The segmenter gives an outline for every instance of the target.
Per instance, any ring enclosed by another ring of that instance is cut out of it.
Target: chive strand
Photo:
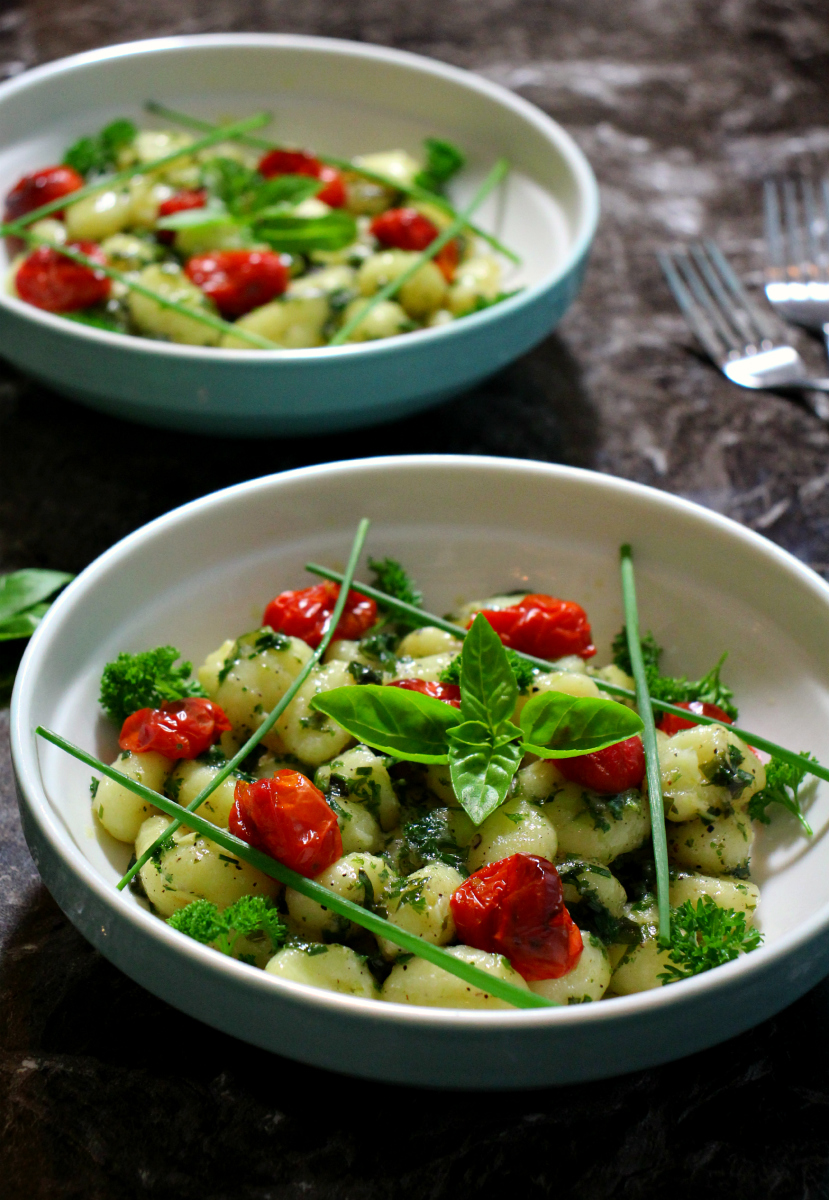
[[[631,545],[622,545],[621,550],[621,580],[628,646],[636,687],[637,705],[643,724],[642,738],[645,750],[648,797],[651,815],[652,841],[655,865],[659,940],[663,945],[670,945],[670,909],[668,852],[660,769],[655,725],[640,640],[638,611]]]
[[[264,873],[371,932],[432,963],[470,984],[519,1008],[558,1007],[555,1003],[498,978],[449,954],[441,947],[434,945],[313,881],[298,874],[283,864],[195,813],[191,813],[187,820],[188,827]],[[161,809],[180,823],[181,806],[122,774],[50,730],[38,725],[36,734],[99,773],[122,785],[144,800]]]
[[[212,127],[213,131],[204,137],[178,150],[146,163],[135,164],[107,178],[95,182],[43,205],[11,222],[0,225],[0,236],[20,236],[25,227],[47,216],[91,195],[120,186],[136,175],[151,173],[185,157],[189,157],[222,141],[232,139],[239,133],[268,124],[271,119],[270,114],[260,113],[224,127]]]
[[[506,160],[500,158],[488,174],[470,203],[437,238],[430,243],[401,275],[387,284],[367,300],[364,306],[349,319],[329,341],[330,346],[341,345],[362,322],[375,306],[397,294],[403,285],[439,253],[442,248],[455,237],[468,222],[468,218],[480,205],[489,194],[502,180],[510,168]]]
[[[235,770],[270,731],[326,651],[342,615],[348,596],[348,581],[352,578],[365,542],[370,522],[364,517],[360,522],[352,546],[344,578],[344,584],[341,588],[329,622],[320,643],[284,695],[249,739],[196,796],[187,807],[186,812],[194,812]],[[122,878],[117,886],[121,891],[152,856],[163,841],[179,828],[183,821],[177,818],[136,861]]]
[[[176,312],[208,327],[243,340],[258,349],[282,349],[279,345],[260,335],[239,327],[209,312],[192,308],[180,302],[167,297],[121,271],[107,264],[102,264],[74,247],[51,242],[47,239],[34,236],[23,229],[19,235],[33,246],[48,246],[65,257],[121,283],[130,289],[165,308]]]
[[[695,724],[722,725],[755,748],[772,755],[829,783],[829,768],[751,731],[734,724],[725,725],[716,718],[694,713],[693,718]],[[351,589],[367,596],[386,608],[400,613],[419,626],[435,626],[461,640],[465,638],[468,631],[464,628],[358,581],[351,581]],[[636,691],[603,680],[595,676],[589,676],[599,689],[620,699],[637,700]],[[688,710],[666,701],[650,698],[651,708],[688,719]],[[336,582],[342,581],[342,574],[318,564],[306,562],[306,570],[315,575]],[[517,656],[544,671],[559,669],[555,663],[515,650]]]
[[[320,154],[316,156],[319,161],[339,169],[352,172],[380,185],[432,205],[453,218],[457,216],[457,211],[446,199],[414,184],[405,184],[348,160],[333,156]],[[211,123],[174,110],[154,101],[147,101],[144,106],[147,111],[193,130],[207,131],[217,128]],[[495,236],[472,224],[468,224],[468,229],[518,266],[521,261],[520,257],[502,243]],[[231,139],[254,148],[264,150],[283,149],[278,143],[240,133]]]

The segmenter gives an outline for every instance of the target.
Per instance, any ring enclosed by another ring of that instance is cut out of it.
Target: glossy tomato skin
[[[5,204],[4,221],[9,222],[14,221],[44,205],[78,190],[84,186],[84,178],[70,166],[56,165],[43,168],[23,176],[7,195]],[[59,220],[63,216],[62,211],[57,211],[51,215]]]
[[[26,257],[16,272],[15,285],[21,299],[43,310],[58,313],[77,311],[106,301],[111,292],[111,281],[107,276],[70,259],[51,246],[41,245]],[[77,249],[96,261],[105,264],[106,258],[96,243],[80,241],[69,244],[71,248]]]
[[[641,787],[645,774],[646,763],[643,743],[637,735],[591,754],[553,760],[556,766],[565,779],[602,794],[617,794],[626,790]]]
[[[326,802],[322,793],[303,775],[290,769],[280,769],[273,777],[250,783],[240,780],[236,785],[229,823],[230,831],[307,878],[313,878],[342,857],[343,849],[341,836],[336,816]]]
[[[119,743],[122,750],[138,753],[153,751],[172,759],[193,759],[203,753],[218,740],[222,733],[231,730],[231,723],[221,708],[209,700],[201,697],[190,697],[175,701],[166,702],[158,709],[143,708],[127,718],[122,728]]]
[[[307,588],[280,593],[267,607],[263,617],[263,624],[269,626],[275,631],[300,638],[313,648],[320,644],[339,595],[339,585],[331,581]],[[377,607],[374,601],[351,590],[348,595],[344,611],[334,634],[337,639],[358,640],[376,621]]]
[[[188,261],[185,270],[188,277],[208,296],[215,302],[222,316],[233,319],[269,302],[286,290],[290,278],[288,270],[277,253],[267,250],[238,250],[215,251],[195,256]]]
[[[370,224],[370,231],[384,247],[412,251],[421,251],[427,248],[438,235],[438,230],[434,223],[413,208],[403,208],[390,209],[376,216]]]
[[[487,952],[501,954],[508,958],[514,968],[528,981],[558,978],[568,973],[577,963],[583,947],[581,935],[564,905],[562,884],[556,868],[548,860],[532,855],[519,853],[482,868],[469,877],[452,895],[450,903],[458,937],[462,943]]]
[[[460,709],[461,697],[460,686],[451,683],[433,682],[413,678],[393,681],[389,686],[415,691],[445,702]]]
[[[572,654],[587,659],[597,652],[591,640],[591,629],[585,611],[575,602],[558,599],[545,594],[530,594],[512,606],[499,610],[483,610],[482,614],[493,627],[505,645],[515,650],[551,661]]]
[[[177,192],[172,196],[160,203],[158,211],[158,218],[171,216],[179,212],[202,208],[206,206],[207,192],[203,189],[192,190],[186,189]],[[156,233],[157,240],[165,244],[173,244],[175,237],[175,230],[158,229]]]
[[[345,184],[341,173],[334,167],[321,163],[317,158],[300,151],[282,150],[276,149],[265,154],[259,163],[258,170],[266,179],[285,174],[303,175],[319,179],[323,185],[315,197],[333,208],[344,207],[347,198]]]
[[[681,702],[676,706],[686,710],[692,714],[697,714],[713,718],[726,724],[733,724],[732,719],[719,706],[706,702],[695,701],[691,702]],[[670,713],[663,713],[659,719],[657,727],[669,736],[682,730],[692,728],[700,723],[690,719],[685,719]]]

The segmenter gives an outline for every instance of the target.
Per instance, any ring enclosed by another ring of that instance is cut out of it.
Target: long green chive
[[[411,265],[398,277],[387,284],[367,300],[364,306],[351,317],[330,340],[329,346],[341,345],[360,324],[376,305],[394,296],[407,281],[412,278],[423,265],[433,259],[446,244],[453,239],[468,222],[468,218],[480,205],[486,197],[501,181],[507,173],[509,166],[506,160],[501,159],[494,166],[481,185],[470,203],[453,221],[449,226],[422,251]]]
[[[151,173],[184,157],[188,157],[236,135],[267,124],[271,119],[270,114],[260,113],[224,127],[213,127],[213,132],[181,149],[146,163],[135,164],[111,176],[95,182],[43,205],[12,222],[0,225],[0,236],[20,236],[26,226],[91,195],[117,187],[136,175]]]
[[[500,979],[454,957],[441,947],[434,945],[311,880],[306,878],[197,814],[188,810],[187,826],[257,869],[373,933],[434,964],[466,982],[519,1008],[557,1007],[555,1003]],[[122,774],[48,729],[38,725],[35,733],[99,773],[108,777],[174,818],[174,822],[165,831],[164,838],[181,824],[181,806]]]
[[[642,739],[644,744],[656,879],[659,942],[670,945],[670,911],[668,854],[660,767],[655,726],[641,646],[634,572],[631,545],[622,545],[620,554],[622,591],[628,646],[636,687],[637,706],[643,723]]]
[[[462,641],[468,631],[464,628],[357,581],[351,581],[351,589],[373,599],[385,608],[404,614],[414,625],[438,627]],[[772,755],[825,781],[829,781],[829,769],[802,754],[791,751],[758,734],[733,724],[723,726],[754,747]],[[628,700],[637,700],[636,691],[590,676],[598,688],[611,695]],[[688,710],[671,703],[651,698],[651,708],[688,719]],[[340,573],[315,563],[306,563],[306,569],[311,574],[337,582],[343,580]],[[556,664],[516,650],[519,657],[544,671],[560,669]],[[696,724],[724,724],[718,719],[694,713],[693,720]]]
[[[333,636],[346,604],[349,588],[349,582],[353,577],[367,534],[370,522],[364,517],[360,522],[353,542],[343,582],[327,628],[320,643],[281,699],[271,711],[260,726],[187,807],[189,813],[199,808],[214,790],[224,782],[271,729],[290,703],[313,669],[323,656]],[[171,835],[182,823],[178,819],[167,828],[130,868],[117,885],[122,890],[152,856],[165,838]]]
[[[191,308],[158,292],[114,267],[100,263],[74,247],[55,243],[43,238],[33,236],[24,229],[18,234],[31,245],[48,246],[65,257],[119,282],[163,307],[169,309],[225,334],[231,334],[259,349],[282,349],[277,344],[260,335],[229,322],[210,312]]]
[[[382,186],[432,205],[453,218],[458,213],[446,199],[414,184],[405,185],[389,177],[356,164],[349,160],[327,155],[316,155],[321,162],[359,175]],[[144,103],[147,111],[194,130],[212,130],[216,127],[208,122],[174,110],[154,101]],[[483,239],[496,250],[516,264],[520,263],[520,258],[493,235],[482,229],[467,223],[467,227],[477,236]],[[265,139],[243,135],[234,135],[233,140],[260,150],[283,149],[280,145]]]

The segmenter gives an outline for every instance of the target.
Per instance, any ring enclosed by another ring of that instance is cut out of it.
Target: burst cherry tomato
[[[461,695],[459,686],[450,683],[432,682],[413,678],[398,680],[387,685],[417,692],[443,701],[455,707],[460,709]]]
[[[210,252],[190,258],[185,268],[186,274],[208,296],[215,302],[223,317],[235,318],[267,303],[285,291],[289,281],[289,272],[278,254],[268,250],[248,250],[237,249]]]
[[[504,644],[510,648],[548,660],[575,654],[585,658],[592,657],[597,651],[591,640],[591,629],[585,612],[577,603],[541,594],[530,594],[512,606],[499,610],[484,610],[482,614],[496,631]]]
[[[427,248],[438,235],[439,231],[433,222],[413,208],[405,208],[388,209],[373,219],[370,225],[370,231],[384,247],[413,251],[421,251]]]
[[[235,801],[230,813],[229,826],[231,832],[308,878],[314,877],[338,860],[343,854],[342,839],[335,814],[325,801],[323,794],[303,775],[290,769],[280,769],[273,777],[250,783],[240,780],[235,787]]]
[[[453,239],[443,246],[434,259],[435,264],[441,271],[448,284],[454,280],[460,257],[460,250],[457,240]]]
[[[339,584],[326,582],[308,588],[280,593],[267,607],[263,617],[263,624],[269,626],[275,631],[300,638],[313,648],[320,644],[340,592]],[[376,602],[353,591],[349,591],[344,611],[334,634],[335,638],[357,640],[375,623],[377,611]]]
[[[581,935],[564,905],[562,884],[556,868],[548,860],[532,855],[518,853],[476,871],[452,895],[450,903],[458,937],[465,944],[485,951],[504,955],[524,978],[530,981],[562,977],[577,964],[583,947]]]
[[[203,188],[196,190],[181,190],[159,204],[158,214],[159,218],[167,217],[179,212],[202,208],[206,206],[207,194]],[[175,237],[175,230],[159,229],[156,234],[158,240],[165,244],[172,244]]]
[[[9,223],[44,205],[78,190],[84,186],[84,178],[70,166],[57,165],[44,168],[23,176],[6,197],[4,220]],[[56,212],[51,215],[58,219],[62,216],[62,212]]]
[[[203,753],[218,740],[222,733],[231,730],[231,723],[221,708],[206,698],[191,697],[163,703],[159,709],[144,708],[132,714],[124,723],[119,740],[120,749],[138,753],[154,751],[172,759],[193,759]]]
[[[706,702],[694,701],[680,703],[676,706],[693,713],[713,718],[727,724],[733,724],[732,720],[719,706]],[[682,730],[694,727],[699,724],[691,719],[685,719],[670,713],[662,713],[658,723],[658,728],[670,736]]]
[[[75,262],[52,247],[42,245],[33,251],[18,268],[15,278],[15,283],[19,296],[28,303],[47,311],[61,313],[79,310],[104,302],[110,295],[111,281],[107,276],[88,267]],[[80,251],[101,264],[107,263],[104,254],[94,242],[70,242],[70,247]]]
[[[646,765],[643,744],[638,735],[603,749],[589,754],[554,760],[557,768],[566,779],[603,794],[617,794],[631,788],[639,788],[644,778]]]
[[[269,151],[260,161],[258,171],[266,178],[287,174],[303,175],[319,179],[324,185],[315,197],[333,208],[342,207],[346,201],[346,190],[342,175],[336,168],[322,163],[312,156],[300,151],[280,150]]]

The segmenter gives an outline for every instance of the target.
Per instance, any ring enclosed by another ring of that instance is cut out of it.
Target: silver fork
[[[670,288],[688,324],[708,355],[730,380],[745,388],[804,392],[814,412],[822,419],[829,420],[829,403],[824,396],[807,393],[829,393],[829,378],[812,378],[798,351],[784,340],[772,318],[752,301],[718,247],[709,240],[703,243],[691,245],[686,251],[660,252],[658,258]]]
[[[770,303],[785,320],[823,334],[829,347],[829,180],[823,179],[818,186],[810,177],[802,176],[797,178],[769,179],[764,182],[764,216],[767,257],[765,293]]]

